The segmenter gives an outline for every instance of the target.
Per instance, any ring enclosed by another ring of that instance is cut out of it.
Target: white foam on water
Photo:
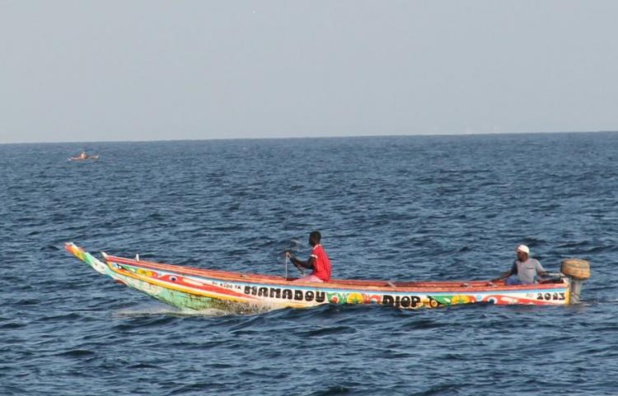
[[[114,316],[125,317],[156,316],[164,315],[183,316],[219,316],[234,315],[234,313],[212,308],[196,311],[195,310],[181,309],[160,305],[130,308],[118,310],[113,313]]]

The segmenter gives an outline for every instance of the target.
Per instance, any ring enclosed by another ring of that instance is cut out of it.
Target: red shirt
[[[314,246],[311,255],[314,259],[313,263],[314,267],[312,274],[325,282],[329,281],[331,276],[331,264],[328,256],[326,252],[323,248],[321,244],[317,244],[319,245]]]

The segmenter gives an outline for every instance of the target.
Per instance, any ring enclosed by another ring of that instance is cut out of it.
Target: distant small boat
[[[324,283],[306,282],[292,282],[293,278],[202,269],[143,261],[138,256],[134,259],[116,257],[103,253],[104,263],[73,243],[66,243],[65,249],[98,272],[109,276],[118,282],[178,308],[198,311],[212,308],[241,313],[251,313],[283,308],[306,308],[326,304],[375,304],[405,309],[430,308],[477,303],[504,305],[548,305],[557,306],[579,303],[582,281],[590,277],[589,264],[586,260],[571,259],[563,262],[562,273],[544,283],[525,285],[505,285],[503,281],[446,281],[396,282],[376,280],[333,280]]]
[[[69,161],[82,161],[93,160],[97,160],[99,159],[99,155],[88,155],[84,152],[83,151],[80,155],[71,157],[68,158]]]

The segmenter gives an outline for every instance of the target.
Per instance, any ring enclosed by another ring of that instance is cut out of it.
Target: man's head
[[[520,261],[524,261],[528,259],[530,252],[528,246],[524,245],[519,245],[516,249],[517,256]]]
[[[320,243],[321,237],[321,236],[320,232],[316,230],[316,231],[311,232],[309,238],[309,244],[312,246],[314,246]]]

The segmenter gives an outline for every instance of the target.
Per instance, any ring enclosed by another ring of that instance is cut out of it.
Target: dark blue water
[[[612,395],[618,393],[618,299],[616,294],[618,157],[618,133],[437,137],[411,137],[123,143],[0,145],[0,301],[0,395],[340,395]],[[200,267],[283,275],[282,250],[300,242],[300,256],[307,254],[306,238],[312,229],[322,230],[323,242],[333,261],[335,277],[410,280],[489,279],[510,268],[516,244],[526,243],[548,271],[557,271],[562,258],[575,257],[591,260],[593,278],[584,285],[583,304],[566,308],[474,306],[404,312],[393,308],[325,306],[307,310],[283,310],[252,316],[190,315],[170,308],[95,273],[61,249],[66,241],[74,241],[87,249]],[[69,163],[66,158],[83,150],[102,155],[98,162]]]

